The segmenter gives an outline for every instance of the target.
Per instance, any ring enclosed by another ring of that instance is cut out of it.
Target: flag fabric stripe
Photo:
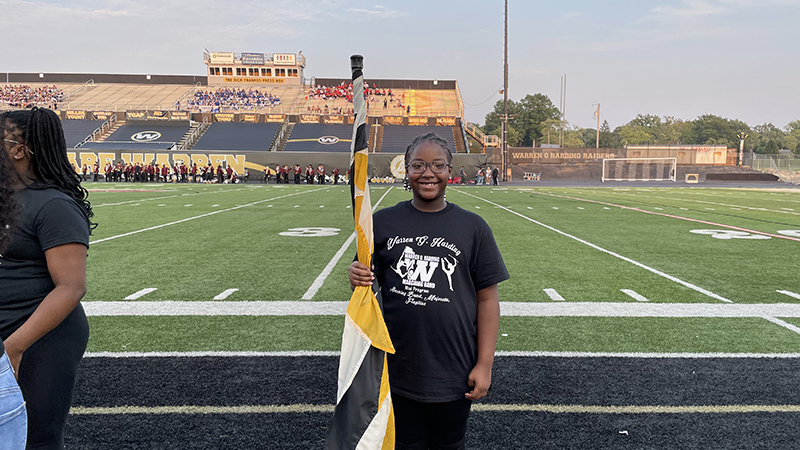
[[[391,403],[391,396],[386,352],[395,353],[383,318],[379,289],[376,282],[371,286],[359,286],[355,288],[348,305],[343,333],[339,372],[337,400],[333,418],[326,437],[325,448],[332,450],[389,450],[394,448],[395,442],[394,416]],[[357,243],[358,260],[370,268],[373,249],[372,213],[367,180],[368,158],[366,106],[364,96],[364,83],[360,56],[354,55],[351,59],[353,77],[354,109],[356,114],[351,145],[351,171],[350,183]]]

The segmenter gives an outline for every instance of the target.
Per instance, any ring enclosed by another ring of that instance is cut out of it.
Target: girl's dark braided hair
[[[418,147],[425,142],[430,142],[439,146],[447,153],[447,161],[449,164],[452,160],[452,153],[447,142],[435,133],[428,133],[426,134],[415,137],[407,148],[405,155],[405,163],[406,165],[410,163],[410,154]]]
[[[7,152],[3,148],[0,152],[0,255],[4,252],[9,243],[19,209],[19,207],[12,197],[13,192],[11,178],[11,173],[13,169],[10,165]]]
[[[97,225],[90,220],[94,215],[90,203],[87,199],[88,191],[80,185],[81,178],[73,169],[67,155],[66,143],[60,119],[56,113],[48,109],[34,107],[29,110],[20,110],[10,111],[0,114],[0,125],[12,139],[21,140],[29,150],[36,182],[29,184],[29,188],[34,189],[55,188],[72,198],[81,208],[85,216],[91,232]]]

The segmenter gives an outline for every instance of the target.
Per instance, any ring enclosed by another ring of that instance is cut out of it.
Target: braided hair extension
[[[3,148],[0,152],[0,256],[4,252],[9,243],[19,209],[19,206],[12,197],[13,191],[11,180],[11,173],[13,169],[10,165],[6,151]]]
[[[60,119],[56,113],[48,109],[35,107],[29,110],[22,110],[10,111],[0,114],[0,125],[11,135],[17,138],[21,138],[29,151],[33,169],[37,182],[30,184],[29,188],[36,189],[55,188],[72,198],[81,208],[89,225],[90,232],[98,225],[90,221],[94,215],[88,197],[88,191],[80,185],[80,176],[74,171],[70,162],[67,157],[66,143]]]
[[[441,147],[447,154],[447,161],[449,164],[452,160],[452,153],[447,142],[435,133],[428,133],[426,134],[415,137],[407,148],[405,155],[405,163],[407,166],[410,162],[410,153],[425,142],[430,142]]]

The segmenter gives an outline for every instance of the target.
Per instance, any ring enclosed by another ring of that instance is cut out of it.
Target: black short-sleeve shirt
[[[395,355],[389,355],[389,372],[392,391],[421,402],[446,402],[462,399],[468,390],[467,377],[477,362],[477,291],[506,280],[509,276],[488,224],[479,216],[450,203],[442,211],[431,213],[419,211],[407,201],[374,213],[375,258],[375,273],[381,288],[385,320],[396,351]]]
[[[21,206],[21,213],[8,249],[0,258],[0,337],[4,340],[26,321],[46,296],[55,288],[47,267],[45,251],[61,245],[79,243],[89,247],[89,227],[88,222],[80,206],[70,197],[55,189],[40,189],[28,188],[16,192],[13,197]]]

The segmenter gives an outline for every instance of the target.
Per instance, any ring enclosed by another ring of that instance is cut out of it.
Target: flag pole
[[[395,353],[383,316],[380,299],[380,291],[376,282],[371,286],[356,286],[349,302],[345,317],[339,366],[337,400],[333,417],[326,436],[325,450],[391,450],[395,447],[394,420],[388,374],[387,353]],[[364,95],[363,56],[353,55],[351,59],[354,110],[355,114],[351,150],[351,170],[350,184],[356,236],[358,261],[370,268],[373,249],[372,213],[367,182],[368,157],[366,105]]]

